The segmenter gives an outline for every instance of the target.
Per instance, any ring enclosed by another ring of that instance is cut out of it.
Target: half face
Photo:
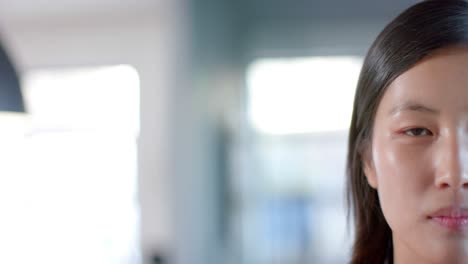
[[[468,47],[451,47],[436,52],[401,75],[390,84],[380,102],[375,117],[371,143],[364,161],[364,170],[369,184],[377,190],[384,215],[393,233],[395,263],[466,263],[468,259],[468,97]]]

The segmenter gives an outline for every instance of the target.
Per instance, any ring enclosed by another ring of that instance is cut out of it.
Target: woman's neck
[[[393,264],[428,264],[429,262],[421,256],[418,255],[402,241],[393,235]]]

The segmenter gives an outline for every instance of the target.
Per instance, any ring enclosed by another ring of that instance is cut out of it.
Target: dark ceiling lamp
[[[8,55],[0,43],[0,112],[25,113],[25,109],[20,84],[19,78],[15,68],[10,59]]]
[[[20,85],[19,77],[13,63],[11,61],[9,56],[0,43],[0,146],[2,146],[2,151],[0,151],[0,159],[4,160],[13,155],[21,149],[19,146],[24,143],[24,137],[30,133],[31,123],[30,117],[25,110],[25,106]]]

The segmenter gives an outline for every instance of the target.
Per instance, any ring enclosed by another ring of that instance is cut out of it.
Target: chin
[[[442,264],[450,263],[453,264],[466,264],[468,259],[468,250],[466,247],[468,244],[463,246],[458,244],[452,246],[450,242],[448,244],[442,245],[438,247],[423,251],[421,255],[423,256],[427,263]]]

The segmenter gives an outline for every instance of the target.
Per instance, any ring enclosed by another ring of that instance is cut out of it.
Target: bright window
[[[28,112],[29,126],[22,139],[3,152],[22,153],[9,158],[16,166],[10,166],[8,176],[0,176],[3,200],[0,206],[3,232],[0,241],[1,252],[0,263],[50,263],[129,264],[140,263],[138,238],[137,169],[137,150],[136,141],[139,131],[139,77],[134,68],[124,65],[113,66],[70,69],[57,69],[37,70],[29,72],[23,77],[23,91]]]
[[[355,89],[362,61],[360,57],[322,57],[279,59],[265,59],[259,60],[252,64],[248,72],[249,102],[249,118],[257,132],[270,134],[285,134],[344,130],[348,128],[350,120],[349,112],[352,106]]]
[[[261,59],[252,63],[247,72],[248,86],[247,119],[253,133],[245,133],[251,136],[239,154],[239,164],[232,165],[238,174],[234,175],[234,180],[240,188],[238,199],[240,206],[233,209],[232,216],[242,220],[233,223],[232,236],[237,244],[246,264],[257,264],[282,263],[286,264],[307,263],[344,263],[349,257],[350,241],[346,234],[346,209],[343,203],[347,146],[347,131],[349,127],[355,90],[362,62],[360,57],[332,57],[293,58],[283,59],[279,58]]]

